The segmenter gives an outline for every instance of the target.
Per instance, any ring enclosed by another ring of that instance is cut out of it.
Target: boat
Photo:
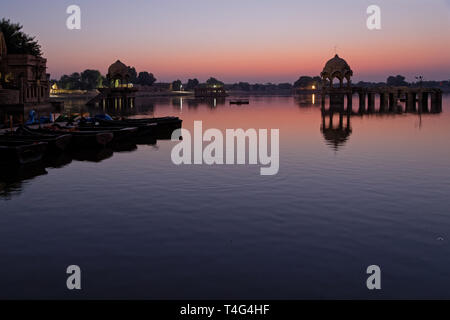
[[[96,131],[79,131],[66,129],[56,126],[49,127],[41,128],[37,129],[33,129],[26,127],[26,130],[35,133],[39,134],[48,135],[61,136],[69,134],[72,136],[71,140],[70,147],[77,148],[100,148],[105,146],[112,142],[114,136],[112,132]]]
[[[82,132],[90,131],[101,132],[108,132],[113,133],[113,142],[121,142],[126,141],[135,137],[138,133],[138,128],[136,127],[102,127],[93,125],[87,126],[83,125],[77,127],[76,130],[78,130]]]
[[[177,117],[165,117],[153,118],[131,119],[111,120],[107,120],[100,118],[96,115],[96,121],[102,126],[153,126],[153,132],[157,137],[159,139],[170,139],[173,131],[182,127],[182,120]]]
[[[249,104],[249,100],[232,100],[231,99],[230,104],[242,105],[243,104]]]
[[[23,165],[32,163],[37,162],[42,160],[46,150],[47,146],[47,142],[36,142],[38,143],[23,141],[0,141],[0,164],[5,165]]]
[[[45,142],[48,144],[47,148],[47,152],[52,153],[57,153],[62,152],[67,149],[70,143],[72,138],[72,134],[64,134],[59,136],[39,134],[34,134],[31,132],[27,132],[19,128],[16,132],[10,133],[6,133],[0,136],[0,141],[26,141],[32,143],[41,142]]]
[[[39,161],[35,162],[23,165],[14,165],[0,166],[0,198],[4,198],[9,199],[15,195],[19,195],[24,186],[21,184],[26,181],[31,180],[39,176],[47,174],[45,162]]]
[[[121,120],[108,120],[96,119],[96,124],[88,123],[80,123],[78,128],[100,128],[98,130],[105,130],[105,129],[109,130],[129,128],[131,127],[137,130],[134,135],[137,137],[140,136],[147,136],[152,135],[157,136],[157,125],[148,123],[128,123]],[[88,130],[90,129],[85,129]]]

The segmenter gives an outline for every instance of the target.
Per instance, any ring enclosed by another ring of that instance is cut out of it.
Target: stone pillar
[[[398,97],[396,93],[389,93],[389,111],[392,112],[396,111]]]
[[[365,113],[366,105],[365,99],[366,97],[365,92],[359,92],[359,113]]]
[[[375,94],[371,92],[369,92],[368,95],[368,111],[369,113],[373,113],[375,110]]]
[[[433,92],[431,95],[431,112],[434,113],[438,113],[442,112],[442,93],[438,92]]]
[[[428,104],[428,100],[429,96],[428,92],[420,92],[419,95],[418,100],[419,98],[419,112],[425,113],[429,112]]]
[[[342,93],[332,93],[334,94],[330,94],[330,108],[332,107],[336,108],[337,107],[342,109],[344,106],[344,94]]]
[[[388,101],[389,97],[388,93],[384,92],[381,92],[380,95],[380,107],[379,112],[382,113],[383,113],[387,112],[388,108]]]
[[[416,94],[413,92],[408,91],[406,94],[406,112],[415,112],[416,110]]]
[[[353,100],[353,96],[351,92],[347,94],[347,112],[351,113],[352,112]]]

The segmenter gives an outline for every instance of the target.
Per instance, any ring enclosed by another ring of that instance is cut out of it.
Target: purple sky
[[[384,81],[389,74],[404,74],[410,81],[419,73],[427,79],[450,79],[450,0],[357,0],[326,1],[256,0],[207,1],[141,0],[120,1],[110,0],[81,1],[14,0],[1,3],[1,16],[23,24],[25,32],[36,36],[42,45],[45,56],[48,60],[48,70],[54,79],[62,74],[93,68],[106,72],[108,66],[118,59],[140,71],[153,72],[159,81],[185,80],[194,77],[204,80],[212,75],[227,82],[241,81],[260,82],[292,82],[302,75],[316,75],[320,73],[324,63],[334,55],[334,46],[340,55],[348,61],[355,73],[355,80]],[[381,7],[382,29],[378,31],[369,31],[366,27],[366,8],[374,3]],[[82,30],[68,30],[64,24],[67,18],[66,9],[71,4],[80,5],[82,12]]]

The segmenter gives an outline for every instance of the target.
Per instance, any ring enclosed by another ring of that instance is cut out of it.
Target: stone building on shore
[[[49,93],[50,91],[49,76],[46,72],[46,68],[47,59],[29,54],[9,54],[4,37],[0,30],[0,107],[11,106],[19,106],[26,107],[31,106],[38,107],[49,103]]]

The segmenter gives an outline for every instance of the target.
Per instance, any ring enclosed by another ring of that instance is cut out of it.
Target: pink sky
[[[108,66],[118,59],[140,71],[150,71],[161,81],[184,80],[195,77],[202,81],[212,75],[226,82],[242,81],[259,82],[293,82],[301,75],[319,75],[325,62],[333,56],[336,45],[338,54],[347,60],[355,74],[354,80],[384,81],[388,75],[402,74],[412,81],[415,75],[422,75],[427,79],[446,80],[450,78],[450,4],[444,0],[423,1],[419,0],[373,1],[353,0],[310,2],[283,0],[208,1],[198,0],[183,2],[173,0],[129,1],[77,1],[82,11],[82,30],[69,30],[65,27],[66,9],[71,2],[42,0],[32,1],[19,0],[2,5],[2,15],[23,24],[26,32],[37,36],[48,60],[48,71],[54,79],[64,74],[91,68],[106,72]],[[366,27],[366,9],[371,4],[377,4],[381,7],[382,29],[378,31],[369,31]]]

